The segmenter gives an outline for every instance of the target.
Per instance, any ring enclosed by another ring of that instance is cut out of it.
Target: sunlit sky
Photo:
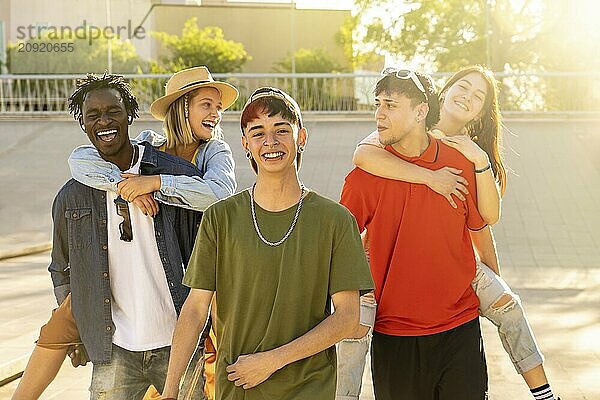
[[[353,8],[353,0],[298,0],[295,1],[291,0],[268,0],[269,2],[278,3],[289,3],[294,2],[297,4],[297,8],[325,9],[346,9],[348,10]],[[265,0],[231,0],[231,2],[265,2]]]

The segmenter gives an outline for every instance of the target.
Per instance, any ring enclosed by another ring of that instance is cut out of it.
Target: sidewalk
[[[49,318],[51,311],[55,306],[55,301],[52,292],[52,286],[46,269],[49,261],[49,252],[45,252],[27,256],[0,261],[0,300],[3,306],[0,310],[0,381],[23,370],[36,340],[41,326]],[[87,391],[91,375],[91,366],[75,369],[70,366],[70,362],[66,361],[58,377],[43,395],[43,399],[59,398],[64,399],[86,399],[90,397]],[[0,388],[0,399],[8,399],[18,384],[18,380]]]
[[[531,269],[525,280],[536,284],[524,283],[521,277],[508,268],[504,273],[524,300],[529,317],[547,359],[545,366],[554,388],[566,400],[590,400],[600,398],[600,343],[597,339],[600,335],[597,312],[600,307],[600,273],[584,269],[566,274],[558,270],[535,271]],[[46,269],[49,259],[49,252],[0,261],[0,298],[4,307],[0,311],[0,380],[23,369],[41,325],[47,320],[55,303]],[[502,400],[529,400],[529,393],[520,377],[515,373],[500,343],[494,327],[487,321],[481,320],[488,365],[491,399]],[[87,389],[91,373],[91,367],[73,369],[67,360],[57,379],[41,399],[66,398],[71,400],[88,399]],[[369,370],[365,372],[362,400],[373,400]],[[0,388],[0,400],[9,398],[16,387],[17,381]]]
[[[494,228],[503,276],[522,299],[540,345],[546,356],[546,369],[555,389],[565,400],[600,399],[600,235],[600,190],[596,184],[600,179],[600,167],[597,157],[600,152],[600,136],[596,124],[510,122],[509,127],[514,133],[505,136],[506,161],[511,171],[501,221]],[[85,141],[72,122],[23,123],[11,123],[10,130],[19,134],[6,135],[9,143],[0,151],[0,177],[7,188],[0,201],[0,253],[32,244],[46,244],[50,239],[50,205],[55,193],[68,176],[66,158],[72,146]],[[47,320],[54,303],[50,280],[47,272],[48,253],[0,261],[0,368],[20,360],[23,366],[41,325]],[[301,172],[302,180],[313,189],[334,199],[338,198],[345,174],[350,168],[350,156],[356,143],[372,128],[371,124],[336,122],[306,122],[311,134]],[[530,396],[522,380],[514,371],[492,325],[482,320],[490,383],[490,398],[500,400],[528,400]],[[236,170],[239,190],[247,187],[254,177],[239,147],[239,126],[229,122],[224,128],[236,159]],[[59,397],[76,400],[87,398],[88,372],[68,367],[57,390],[76,390],[78,394],[54,394]],[[9,398],[10,387],[0,388],[0,399]],[[365,393],[362,399],[372,399]]]
[[[33,254],[50,250],[51,248],[51,241],[50,234],[46,232],[34,231],[29,232],[24,232],[1,236],[0,237],[0,260],[8,259],[25,255]]]

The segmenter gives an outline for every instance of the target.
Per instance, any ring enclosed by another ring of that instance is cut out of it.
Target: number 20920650
[[[18,43],[18,52],[22,53],[23,52],[55,53],[74,52],[74,43],[64,43],[60,42],[52,43],[43,42],[41,43]]]

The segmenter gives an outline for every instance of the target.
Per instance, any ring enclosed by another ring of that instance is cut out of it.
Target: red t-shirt
[[[356,218],[360,231],[367,229],[370,242],[370,266],[375,285],[375,296],[378,303],[375,331],[393,336],[419,336],[443,332],[461,325],[478,317],[479,302],[471,286],[475,273],[475,259],[469,230],[479,230],[486,226],[476,207],[476,185],[473,164],[458,151],[444,144],[438,139],[430,138],[430,144],[420,157],[404,157],[389,146],[385,148],[395,155],[422,167],[434,170],[447,166],[463,170],[462,174],[468,181],[469,194],[463,202],[455,198],[458,208],[454,210],[445,198],[423,185],[377,177],[356,167],[346,178],[340,202],[347,207]]]

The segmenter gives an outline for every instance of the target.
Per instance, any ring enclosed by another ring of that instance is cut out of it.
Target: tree
[[[184,25],[181,36],[173,35],[163,32],[156,32],[150,33],[159,40],[169,53],[157,62],[152,63],[151,70],[157,73],[173,73],[179,70],[201,65],[207,66],[212,73],[238,72],[246,62],[252,59],[245,50],[243,44],[225,39],[224,34],[221,28],[208,26],[202,29],[198,28],[197,18],[193,17],[187,20]]]
[[[406,1],[402,3],[392,0],[355,0],[358,11],[354,17],[359,19],[352,39],[359,52],[375,52],[392,56],[429,70],[449,72],[470,64],[482,64],[496,72],[519,72],[570,71],[576,70],[597,71],[600,66],[600,53],[589,51],[600,41],[600,37],[593,11],[598,6],[591,0],[572,2],[565,0],[474,0]],[[504,88],[502,99],[504,108],[543,107],[547,109],[560,108],[566,99],[572,99],[569,87],[555,78],[501,78]]]
[[[108,40],[103,37],[55,38],[51,38],[46,35],[39,39],[25,41],[9,45],[7,53],[7,71],[12,74],[83,74],[89,72],[101,73],[108,69],[107,53]],[[13,81],[9,80],[5,82],[4,90],[11,99],[9,108],[21,109],[27,111],[41,111],[62,110],[66,108],[66,100],[70,95],[74,86],[73,80],[59,79],[48,80],[30,79]],[[131,43],[114,38],[112,42],[112,70],[116,73],[135,73],[143,69],[145,64],[139,57]]]
[[[362,28],[363,34],[361,39],[368,44],[375,45],[379,51],[392,55],[398,55],[407,60],[422,59],[421,63],[442,71],[451,71],[467,64],[487,64],[492,70],[503,71],[506,63],[533,63],[535,54],[531,39],[539,32],[542,17],[532,1],[517,2],[480,0],[410,1],[398,6],[398,1],[386,0],[356,0],[360,15],[374,15]],[[374,14],[375,9],[380,11]]]
[[[296,77],[277,79],[273,82],[277,86],[289,92],[298,99],[302,109],[311,110],[332,110],[336,109],[345,110],[356,108],[354,96],[354,77],[342,77],[326,78],[313,77],[301,78]],[[274,64],[273,71],[281,73],[292,73],[292,56],[295,60],[295,73],[327,73],[346,72],[350,69],[341,65],[328,54],[326,50],[321,48],[313,49],[300,48],[291,56],[286,57]]]
[[[337,61],[332,58],[324,48],[310,49],[301,48],[294,53],[293,57],[295,60],[295,72],[300,73],[326,73],[348,71],[348,68],[340,65]],[[292,72],[292,56],[289,56],[277,62],[276,62],[273,68],[274,72]]]
[[[108,39],[102,37],[90,39],[86,37],[51,39],[46,36],[40,39],[31,40],[9,45],[7,53],[7,68],[9,73],[52,74],[78,74],[90,72],[102,72],[108,68],[107,54],[108,50]],[[111,39],[112,53],[112,70],[116,73],[133,73],[145,68],[145,64],[138,55],[133,45],[129,42],[116,39]]]

